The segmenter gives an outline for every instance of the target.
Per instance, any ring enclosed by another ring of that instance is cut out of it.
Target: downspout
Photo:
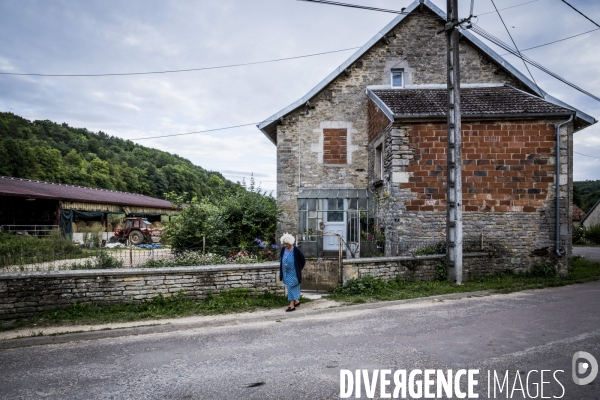
[[[555,250],[558,257],[562,257],[563,255],[560,251],[560,166],[560,131],[561,127],[573,121],[573,116],[572,114],[568,120],[558,124],[555,129],[556,143],[556,172],[555,174],[556,186],[556,237]]]

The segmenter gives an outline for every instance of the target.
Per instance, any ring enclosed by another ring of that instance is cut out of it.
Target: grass
[[[286,297],[268,292],[262,293],[252,292],[248,289],[233,289],[223,292],[219,295],[209,295],[205,299],[197,301],[188,297],[182,292],[175,296],[167,297],[160,295],[149,301],[135,304],[127,303],[105,306],[86,303],[75,303],[63,309],[57,309],[45,312],[39,316],[13,322],[9,324],[0,325],[0,332],[26,327],[35,327],[35,329],[45,326],[93,324],[150,320],[198,315],[209,315],[244,312],[288,306],[289,302]],[[305,303],[311,300],[301,297],[301,301]]]
[[[503,273],[491,276],[480,277],[466,282],[459,286],[447,281],[411,282],[404,281],[400,276],[392,281],[388,282],[368,276],[360,279],[355,279],[348,282],[346,287],[338,287],[328,299],[354,304],[377,301],[398,300],[446,294],[490,290],[496,293],[508,293],[530,289],[536,289],[561,286],[592,281],[600,279],[600,263],[589,262],[579,257],[574,257],[567,276],[561,277],[555,274],[553,269],[542,264],[536,267],[531,274],[523,274]]]

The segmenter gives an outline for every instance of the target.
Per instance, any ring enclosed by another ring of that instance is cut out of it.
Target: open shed
[[[151,222],[160,221],[165,217],[179,213],[169,201],[138,194],[102,189],[0,176],[0,228],[6,232],[26,232],[30,235],[42,236],[46,234],[53,229],[60,228],[64,235],[72,236],[78,221],[95,224],[100,224],[105,232],[112,232],[109,226],[109,214],[123,214],[127,216],[139,216],[146,217]]]

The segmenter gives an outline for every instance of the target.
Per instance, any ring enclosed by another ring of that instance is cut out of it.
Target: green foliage
[[[446,263],[443,261],[439,261],[435,266],[435,280],[438,281],[447,281],[448,278],[447,271]]]
[[[67,265],[61,266],[61,269],[76,270],[101,269],[115,269],[123,267],[123,261],[118,259],[105,251],[101,251],[99,255],[95,254],[93,257],[87,258],[81,261]]]
[[[446,252],[446,243],[445,241],[441,241],[434,244],[426,245],[417,249],[414,253],[414,255],[430,255],[445,254]]]
[[[581,226],[573,230],[572,243],[575,244],[585,244],[586,240],[586,235],[585,228]]]
[[[7,325],[0,325],[0,331],[14,329],[25,326],[35,325],[39,327],[44,325],[101,323],[153,319],[181,317],[193,315],[209,315],[238,312],[245,312],[287,306],[289,302],[286,297],[268,292],[263,293],[242,288],[223,291],[218,295],[210,294],[203,300],[195,300],[187,295],[182,291],[173,296],[166,297],[159,295],[150,300],[139,303],[125,303],[106,306],[89,303],[74,303],[65,308],[47,311],[40,316],[23,320]],[[302,297],[301,302],[306,303],[311,300]]]
[[[65,124],[58,124],[48,121],[29,121],[13,114],[0,112],[0,175],[78,185],[138,193],[162,199],[165,193],[172,192],[180,195],[187,191],[188,197],[218,197],[227,192],[234,193],[244,191],[240,185],[227,180],[220,173],[207,171],[176,155],[138,145],[131,141],[109,136],[101,131],[96,133],[80,128],[73,128]]]
[[[540,264],[534,267],[532,273],[515,274],[510,271],[474,278],[457,285],[448,281],[407,282],[400,276],[389,282],[369,276],[358,279],[350,280],[345,287],[338,286],[329,299],[353,303],[360,303],[375,300],[395,300],[455,293],[461,293],[485,290],[502,293],[507,293],[529,289],[559,286],[600,280],[600,263],[591,262],[581,258],[573,257],[567,276],[559,276],[553,267],[545,264]]]
[[[585,229],[585,238],[586,242],[594,244],[600,244],[600,224],[595,224]]]
[[[531,277],[548,278],[554,277],[558,274],[555,268],[545,263],[540,263],[535,265],[530,273]]]
[[[69,240],[63,238],[59,230],[53,230],[49,236],[45,238],[40,238],[29,236],[21,236],[13,234],[0,233],[0,257],[14,257],[19,255],[36,256],[51,256],[59,254],[77,253],[81,253],[81,250]]]
[[[600,180],[591,181],[591,180],[573,182],[573,203],[579,207],[585,212],[588,212],[600,199]]]
[[[258,238],[272,237],[275,233],[278,215],[277,205],[275,199],[255,187],[253,177],[251,183],[248,189],[244,183],[240,186],[244,189],[237,192],[224,193],[220,198],[203,199],[193,198],[182,209],[181,214],[176,217],[166,226],[163,233],[173,247],[177,249],[188,248],[202,248],[204,236],[206,240],[206,249],[213,250],[220,246],[235,247],[254,242]],[[183,201],[184,196],[172,193],[166,196],[174,205],[179,206]]]

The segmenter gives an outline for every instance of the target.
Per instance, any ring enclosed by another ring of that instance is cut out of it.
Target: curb
[[[245,317],[234,316],[213,321],[199,321],[177,324],[169,323],[158,325],[134,327],[60,334],[55,336],[42,336],[0,340],[0,350],[74,342],[131,336],[173,332],[201,328],[212,328],[226,326],[232,326],[260,322],[272,321],[276,319],[281,321],[326,314],[375,309],[401,305],[429,302],[433,300],[455,300],[467,297],[479,297],[494,294],[491,290],[468,292],[457,293],[401,300],[386,301],[303,311],[291,314],[287,313]],[[149,324],[156,323],[160,324],[160,320],[145,321]]]

